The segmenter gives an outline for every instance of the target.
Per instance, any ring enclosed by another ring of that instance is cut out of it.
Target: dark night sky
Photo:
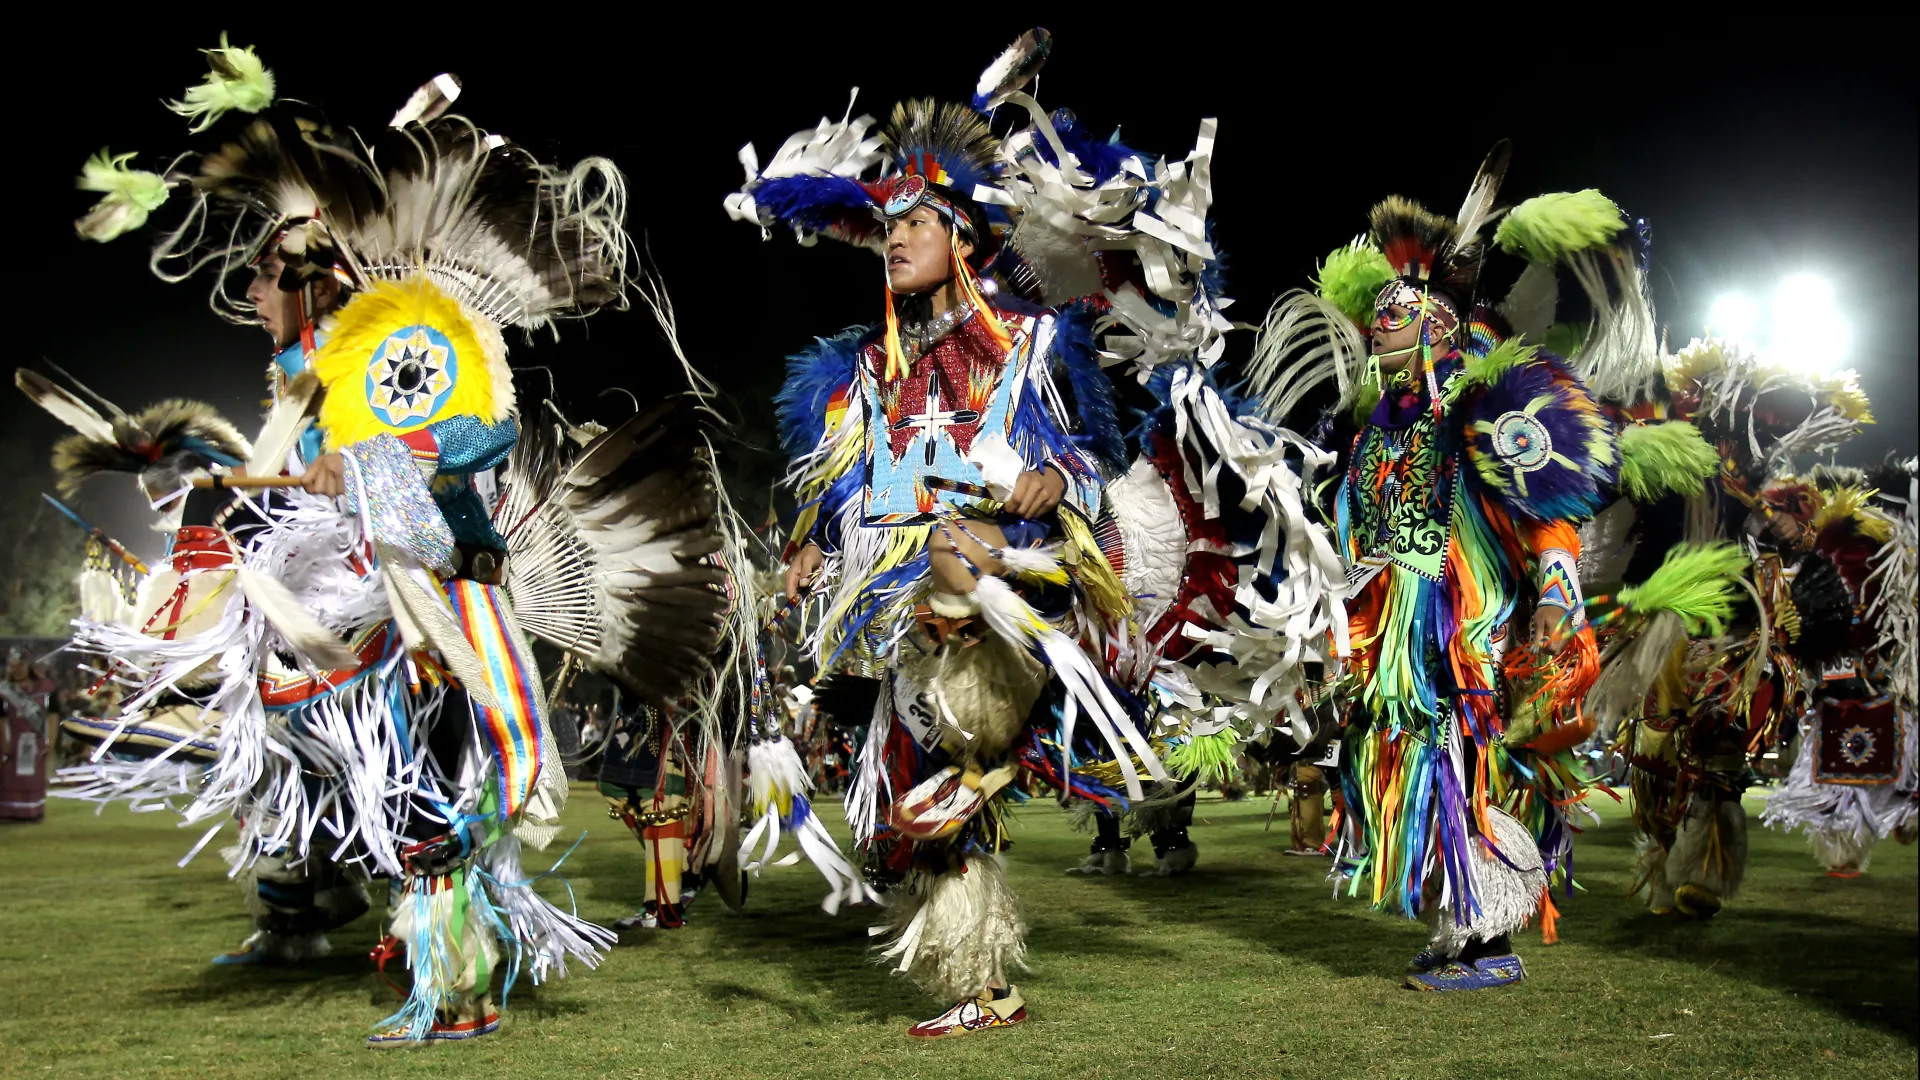
[[[1765,296],[1784,273],[1811,269],[1831,277],[1856,334],[1851,356],[1881,420],[1845,456],[1860,461],[1916,448],[1916,108],[1905,67],[1849,52],[1849,66],[1738,48],[1585,56],[1546,44],[1568,66],[1515,79],[1487,73],[1422,100],[1368,76],[1364,55],[1278,47],[1276,37],[1244,27],[1189,46],[1208,68],[1178,79],[1136,46],[1152,29],[1069,17],[1049,19],[1056,49],[1037,96],[1140,148],[1184,157],[1202,116],[1220,117],[1214,204],[1237,317],[1254,322],[1279,292],[1302,283],[1320,255],[1358,232],[1370,203],[1395,190],[1451,211],[1488,146],[1502,136],[1516,144],[1505,196],[1595,186],[1653,224],[1656,303],[1677,342],[1697,334],[1708,304],[1727,287]],[[1023,27],[963,19],[944,41],[889,36],[881,21],[790,37],[604,35],[604,55],[575,8],[563,32],[541,33],[516,17],[479,39],[385,33],[386,46],[318,44],[295,28],[236,19],[194,26],[182,17],[119,42],[90,40],[86,71],[15,72],[16,80],[85,95],[61,108],[16,109],[14,191],[16,363],[50,358],[128,409],[168,395],[204,398],[250,432],[256,427],[268,349],[260,330],[223,324],[203,304],[206,282],[168,287],[148,274],[143,234],[102,247],[75,240],[69,223],[91,203],[70,181],[94,149],[138,150],[149,169],[196,143],[161,105],[202,75],[198,53],[224,29],[260,50],[284,94],[324,105],[334,122],[376,129],[413,88],[442,69],[459,72],[467,85],[458,110],[553,161],[605,153],[629,173],[633,232],[644,240],[675,299],[689,355],[728,392],[743,472],[771,477],[769,403],[784,356],[815,336],[879,316],[880,275],[870,256],[826,242],[810,250],[727,219],[720,202],[743,178],[734,153],[751,139],[765,160],[787,134],[843,109],[850,86],[861,86],[860,111],[881,114],[903,95],[967,96],[981,67]],[[550,365],[569,409],[590,412],[598,388],[621,385],[647,396],[677,377],[649,319],[629,312],[565,325],[561,342],[513,343],[515,366]],[[0,414],[8,471],[44,476],[53,424],[10,393]],[[97,480],[82,503],[96,521],[150,551],[130,481]],[[532,375],[520,381],[523,409],[545,388]],[[1503,71],[1526,69],[1507,43]],[[1380,39],[1356,33],[1354,46],[1373,50]],[[50,49],[30,63],[63,62]]]

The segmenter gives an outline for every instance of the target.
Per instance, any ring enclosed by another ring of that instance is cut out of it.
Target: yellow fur
[[[1811,525],[1815,532],[1821,532],[1831,526],[1852,517],[1856,528],[1863,537],[1884,544],[1891,536],[1891,522],[1872,508],[1869,493],[1855,487],[1843,486],[1822,492],[1825,497],[1824,505],[1813,515]]]
[[[401,433],[458,415],[473,416],[494,424],[512,415],[514,400],[511,377],[505,366],[505,347],[497,327],[461,306],[422,275],[399,282],[378,282],[344,306],[333,321],[327,338],[315,356],[313,368],[325,391],[319,415],[330,450],[355,444],[385,433]],[[426,325],[444,334],[452,346],[457,375],[445,401],[433,415],[396,427],[380,420],[369,403],[365,387],[368,370],[379,350],[393,333],[414,325]]]
[[[1086,522],[1073,513],[1063,511],[1057,516],[1067,535],[1069,552],[1064,560],[1074,567],[1073,574],[1107,626],[1118,626],[1132,613],[1132,599],[1106,559]]]

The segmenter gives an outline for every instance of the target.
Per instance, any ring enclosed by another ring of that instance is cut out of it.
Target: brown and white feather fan
[[[729,604],[726,573],[710,559],[724,544],[716,479],[696,398],[685,395],[668,400],[581,445],[568,435],[577,430],[554,411],[550,422],[529,427],[511,458],[493,520],[508,545],[508,587],[519,623],[530,633],[570,653],[658,707],[674,703],[710,666],[722,637]]]

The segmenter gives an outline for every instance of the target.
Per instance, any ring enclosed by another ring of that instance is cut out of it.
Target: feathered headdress
[[[1418,203],[1395,195],[1376,205],[1369,214],[1370,237],[1373,247],[1381,253],[1397,278],[1415,286],[1444,292],[1463,311],[1473,307],[1484,246],[1480,233],[1498,215],[1493,206],[1509,162],[1511,145],[1503,140],[1495,146],[1483,163],[1459,212],[1451,219],[1427,210]]]
[[[816,130],[792,135],[763,171],[750,144],[740,152],[749,177],[745,190],[729,199],[728,209],[736,219],[755,221],[764,228],[784,224],[805,242],[818,235],[877,250],[884,237],[883,207],[908,177],[918,177],[973,199],[980,186],[996,181],[998,144],[982,115],[967,106],[919,99],[897,103],[887,123],[875,135],[866,135],[875,122],[868,115],[834,124],[823,119]],[[983,239],[993,222],[970,223]]]
[[[567,169],[544,165],[525,150],[446,111],[461,91],[458,79],[443,74],[416,91],[375,140],[329,125],[287,103],[273,104],[273,79],[250,49],[230,48],[223,38],[206,85],[194,88],[175,107],[201,131],[232,109],[255,115],[242,129],[193,165],[191,154],[176,160],[163,175],[129,169],[130,156],[102,153],[89,163],[80,185],[105,197],[78,226],[83,236],[104,241],[138,226],[176,190],[189,195],[188,210],[156,247],[153,264],[160,277],[177,282],[209,266],[220,276],[212,294],[215,310],[235,321],[251,321],[251,305],[226,293],[226,277],[273,250],[288,266],[281,286],[295,289],[316,275],[331,274],[351,288],[420,277],[494,325],[536,328],[560,318],[623,304],[631,245],[624,232],[625,182],[607,159],[591,157]]]
[[[1741,449],[1749,467],[1764,475],[1802,455],[1820,455],[1838,447],[1875,420],[1854,372],[1811,373],[1771,363],[1734,343],[1713,339],[1695,339],[1676,353],[1661,358],[1666,387],[1678,418],[1692,420],[1713,440],[1730,450]]]
[[[1476,335],[1523,336],[1535,344],[1549,344],[1559,301],[1556,270],[1566,267],[1588,298],[1590,321],[1567,356],[1568,366],[1597,398],[1625,405],[1639,399],[1658,372],[1658,343],[1644,281],[1644,229],[1631,229],[1622,210],[1595,190],[1542,195],[1505,211],[1496,204],[1511,150],[1503,139],[1487,156],[1458,213],[1449,219],[1401,196],[1389,198],[1372,209],[1369,235],[1330,253],[1312,290],[1283,295],[1270,313],[1250,367],[1258,397],[1288,408],[1305,399],[1312,387],[1331,378],[1338,384],[1340,410],[1351,408],[1361,389],[1361,372],[1368,360],[1364,331],[1376,304],[1363,301],[1370,286],[1378,300],[1397,281],[1405,298],[1430,290],[1445,296],[1461,320],[1477,319]],[[1520,269],[1503,292],[1492,282],[1500,255]]]
[[[981,276],[1027,300],[1057,307],[1079,298],[1098,297],[1118,324],[1105,338],[1108,362],[1128,362],[1143,372],[1166,360],[1196,355],[1209,364],[1221,355],[1221,334],[1232,325],[1221,313],[1219,258],[1209,239],[1213,121],[1203,121],[1195,148],[1184,161],[1155,160],[1113,139],[1096,138],[1067,110],[1047,114],[1027,92],[1051,52],[1051,37],[1037,28],[1019,37],[982,74],[969,106],[920,100],[899,104],[884,127],[868,116],[826,120],[787,139],[764,167],[751,144],[739,152],[747,182],[725,201],[730,216],[770,229],[787,226],[806,244],[819,235],[877,249],[884,234],[878,212],[899,187],[917,175],[981,203],[989,220],[976,245],[992,252]],[[985,114],[1003,106],[1026,114],[1029,124],[995,139]]]

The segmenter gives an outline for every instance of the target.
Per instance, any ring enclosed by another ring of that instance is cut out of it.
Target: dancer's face
[[[915,294],[929,292],[947,283],[953,278],[952,248],[946,219],[935,209],[922,205],[889,222],[886,238],[886,255],[889,286],[895,294]],[[965,258],[973,252],[973,245],[963,240],[958,245],[960,257]]]
[[[246,292],[247,299],[252,303],[263,327],[273,339],[276,348],[282,348],[289,344],[300,334],[300,323],[298,299],[296,293],[280,289],[279,283],[284,267],[283,260],[276,254],[267,254],[256,264],[255,275]]]
[[[255,267],[255,275],[246,292],[247,299],[253,304],[263,327],[273,339],[276,349],[284,348],[298,338],[302,328],[298,292],[283,290],[279,285],[286,264],[276,252],[262,257]],[[313,280],[312,293],[317,314],[331,309],[342,296],[338,282],[330,275],[321,275]]]
[[[1391,305],[1384,316],[1370,331],[1371,352],[1378,358],[1381,370],[1387,374],[1394,374],[1405,368],[1419,351],[1422,331],[1421,320],[1409,317],[1412,313],[1402,305]]]

